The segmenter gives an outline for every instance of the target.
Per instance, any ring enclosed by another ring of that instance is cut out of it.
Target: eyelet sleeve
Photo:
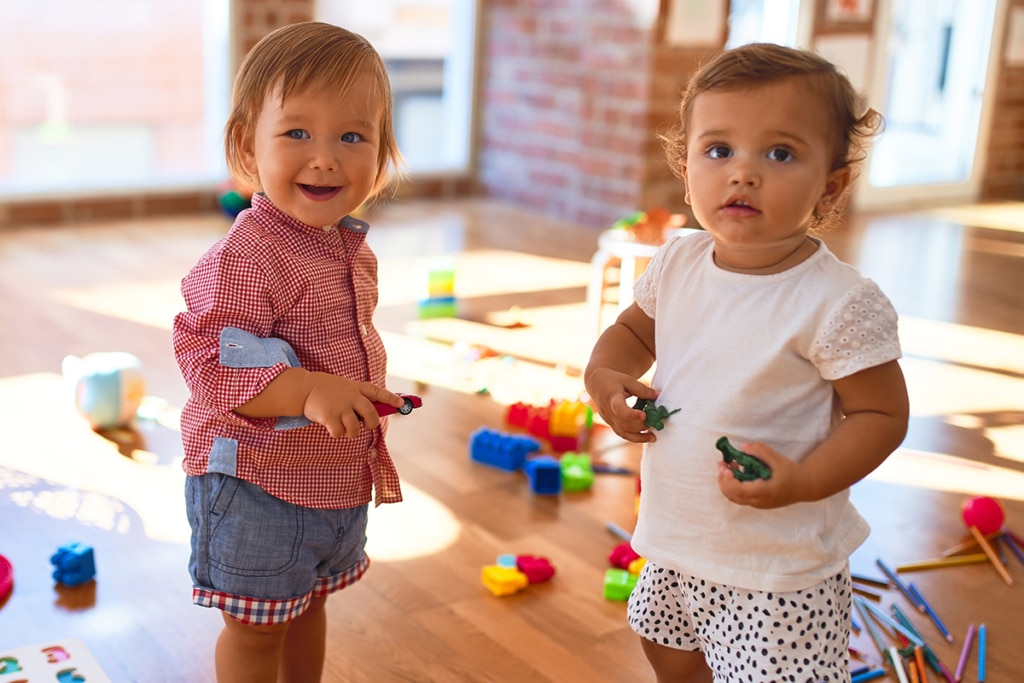
[[[898,316],[892,304],[875,283],[865,279],[846,293],[826,316],[810,349],[810,359],[819,370],[823,378],[830,381],[851,375],[862,370],[899,358],[901,354],[898,336]]]

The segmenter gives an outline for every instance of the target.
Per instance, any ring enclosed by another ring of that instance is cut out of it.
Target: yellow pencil
[[[975,526],[970,526],[969,530],[984,551],[988,558],[999,573],[1007,585],[1013,585],[1014,581],[1006,569],[1002,564],[998,556],[985,537]]]
[[[895,569],[898,573],[924,570],[947,567],[979,563],[989,561],[989,557],[983,553],[978,553],[967,555],[959,555],[925,560],[897,565]]]

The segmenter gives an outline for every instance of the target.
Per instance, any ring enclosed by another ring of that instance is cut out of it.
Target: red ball
[[[982,534],[986,535],[996,532],[1002,527],[1005,517],[1005,513],[1000,503],[991,497],[979,496],[964,499],[961,505],[961,514],[964,522],[968,527],[975,526]]]

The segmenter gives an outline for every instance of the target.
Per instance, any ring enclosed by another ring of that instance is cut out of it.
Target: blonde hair
[[[718,90],[743,90],[790,78],[801,79],[819,100],[829,122],[832,147],[831,171],[850,165],[852,177],[856,177],[859,165],[865,158],[871,139],[882,129],[884,122],[882,115],[867,105],[854,89],[847,77],[832,63],[810,50],[792,48],[769,43],[751,43],[718,53],[698,69],[690,79],[682,97],[678,124],[661,137],[667,158],[673,172],[680,178],[687,153],[686,139],[694,100],[701,93]]]
[[[225,156],[229,171],[236,182],[254,190],[258,188],[258,179],[244,168],[242,152],[254,133],[256,123],[267,97],[279,88],[282,102],[291,95],[312,88],[329,87],[341,93],[347,91],[359,77],[369,75],[376,91],[369,96],[379,98],[381,113],[377,176],[370,197],[379,195],[389,184],[402,161],[393,129],[393,112],[391,88],[385,65],[379,54],[365,38],[344,28],[321,22],[302,22],[284,26],[263,37],[244,58],[234,82],[231,111],[225,126]]]

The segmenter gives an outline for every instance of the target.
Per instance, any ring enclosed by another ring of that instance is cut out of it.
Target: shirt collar
[[[316,234],[324,233],[324,228],[316,226],[311,226],[292,217],[282,211],[263,193],[254,193],[252,199],[252,209],[259,215],[265,216],[276,222],[301,232]],[[357,233],[364,234],[368,232],[370,226],[367,222],[350,216],[343,217],[336,226]]]

